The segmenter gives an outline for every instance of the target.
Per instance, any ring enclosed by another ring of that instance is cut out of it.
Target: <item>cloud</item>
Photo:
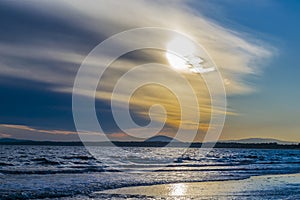
[[[203,16],[187,6],[186,1],[149,1],[137,0],[117,2],[115,1],[92,1],[94,0],[83,1],[55,0],[39,2],[34,1],[18,2],[12,2],[11,4],[24,10],[30,10],[38,15],[47,16],[54,19],[83,31],[98,35],[104,38],[131,28],[144,27],[161,27],[179,31],[188,35],[200,44],[204,46],[223,73],[224,77],[230,81],[226,88],[230,94],[250,92],[250,87],[241,80],[246,74],[255,74],[261,71],[259,64],[266,58],[271,57],[273,49],[258,39],[248,35],[244,35],[236,30],[231,30],[224,27]],[[33,45],[9,47],[2,45],[2,49],[6,49],[7,54],[11,54],[17,57],[24,56],[28,58],[35,57],[41,58],[45,57],[49,60],[56,60],[68,63],[75,67],[71,70],[76,70],[81,63],[87,52],[74,52],[69,48],[67,49],[59,44],[54,44],[50,48],[48,44],[56,41],[49,41],[45,38],[46,48],[42,48],[43,43],[40,43],[38,47]],[[34,73],[28,74],[29,78],[34,78],[39,79],[33,75],[44,72],[45,68],[36,69]],[[59,72],[55,74],[61,81],[65,81],[65,78],[60,78]],[[150,41],[159,39],[148,35]],[[12,71],[11,74],[20,74],[21,71]],[[79,40],[77,45],[83,45]],[[65,69],[68,65],[59,67]],[[12,69],[17,67],[8,66]],[[68,73],[64,71],[64,76]],[[54,30],[52,34],[56,34]],[[55,49],[55,45],[59,47]]]
[[[42,133],[57,134],[69,135],[70,134],[77,134],[77,133],[72,131],[56,130],[50,130],[38,129],[23,125],[17,125],[5,124],[1,124],[0,127],[13,129],[17,129],[25,131],[29,131]]]
[[[245,77],[260,74],[264,60],[272,56],[273,49],[257,38],[242,34],[237,30],[231,30],[201,15],[188,5],[186,1],[146,1],[142,0],[120,1],[99,1],[91,0],[83,1],[71,0],[29,1],[23,2],[6,2],[11,8],[16,8],[15,12],[31,13],[35,18],[26,19],[28,24],[33,20],[42,19],[40,23],[44,20],[46,31],[41,31],[38,25],[31,26],[32,32],[37,31],[37,38],[33,38],[31,34],[14,33],[19,35],[19,42],[12,44],[0,39],[0,74],[5,76],[20,77],[27,79],[56,84],[51,90],[67,93],[71,93],[75,75],[81,63],[89,51],[100,42],[111,35],[133,28],[144,27],[160,27],[178,31],[187,35],[203,46],[215,62],[223,76],[227,95],[244,94],[256,89],[250,87],[244,79]],[[153,87],[148,87],[135,94],[131,101],[134,111],[144,118],[148,118],[148,108],[155,103],[163,104],[168,112],[167,124],[175,128],[179,122],[180,110],[170,92],[165,92],[163,88]],[[163,53],[145,52],[139,58],[138,53],[115,62],[100,83],[101,88],[96,95],[98,99],[106,101],[110,100],[113,87],[120,76],[138,64],[151,60],[167,63]],[[200,77],[189,73],[186,77],[193,86],[197,96],[200,110],[202,114],[201,123],[205,125],[209,122],[211,114],[210,105],[211,101],[205,84]],[[141,38],[137,37],[133,42],[144,41],[146,36],[149,43],[157,41],[167,46],[172,39],[172,35],[161,38],[154,35],[148,35]],[[170,85],[176,85],[179,90],[184,92],[186,88],[177,82],[174,76],[168,74],[164,74]],[[136,79],[127,80],[123,85],[128,87],[149,75],[147,72],[140,72]],[[118,101],[125,104],[129,96],[118,94]],[[93,63],[95,70],[101,66],[101,60],[94,58]],[[93,70],[86,78],[87,82],[98,78],[93,75]],[[131,45],[132,41],[120,41],[120,45]],[[191,111],[196,108],[186,106],[187,111]],[[52,28],[47,29],[47,22],[49,25],[56,24]],[[195,124],[196,122],[187,121],[186,124]],[[83,96],[91,91],[82,91]],[[153,73],[153,82],[157,78]],[[189,128],[201,128],[196,125]],[[32,131],[25,127],[17,127]],[[186,105],[192,105],[187,100]],[[46,132],[50,134],[55,134],[55,132]],[[161,120],[159,115],[156,120]],[[213,79],[213,75],[209,75]]]
[[[49,130],[23,125],[9,124],[0,124],[0,138],[5,138],[10,137],[12,138],[27,139],[45,141],[59,141],[63,140],[68,141],[79,141],[78,133],[76,131],[60,130],[53,130],[49,129]],[[136,139],[142,140],[138,137],[136,138],[122,132],[118,132],[112,133],[108,135],[101,134],[98,132],[81,132],[82,136],[86,139],[83,141],[107,141],[106,137],[113,141],[116,140],[122,140],[127,141],[138,140]],[[134,131],[141,131],[140,129]]]
[[[0,133],[0,137],[5,138],[11,137],[11,135],[9,134],[4,133]]]
[[[57,141],[78,141],[79,139],[77,133],[77,132],[70,131],[64,130],[50,130],[35,128],[29,126],[23,125],[4,124],[0,124],[0,132],[2,133],[0,136],[3,137],[9,137],[22,139],[39,140],[44,141],[48,140]]]
[[[8,124],[0,124],[0,137],[10,137],[22,139],[27,139],[45,141],[79,141],[80,139],[77,132],[78,131],[61,130],[45,129],[28,126],[24,125]],[[87,133],[82,132],[83,136],[90,141],[101,141],[101,140],[105,141],[106,136],[97,132],[85,132]],[[113,138],[115,137],[113,134],[109,137]],[[119,134],[115,136],[119,136]]]

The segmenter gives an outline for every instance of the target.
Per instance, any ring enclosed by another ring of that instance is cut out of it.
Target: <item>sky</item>
[[[129,52],[113,62],[105,72],[99,83],[95,97],[95,107],[99,123],[106,135],[113,140],[131,140],[139,138],[138,135],[125,134],[123,129],[116,124],[110,102],[113,97],[117,105],[117,111],[120,115],[126,108],[126,102],[130,101],[130,115],[139,127],[132,126],[126,127],[131,133],[140,134],[152,129],[145,127],[149,122],[149,110],[154,103],[165,107],[166,114],[159,109],[152,117],[156,123],[166,122],[159,134],[173,136],[181,128],[187,132],[178,139],[189,140],[188,131],[197,131],[194,141],[202,141],[210,126],[214,128],[220,124],[210,124],[212,102],[205,79],[216,80],[220,72],[224,84],[227,100],[227,112],[217,108],[215,111],[221,116],[226,115],[226,121],[219,140],[229,140],[247,138],[271,138],[289,141],[300,142],[299,127],[300,108],[298,104],[300,97],[299,87],[300,81],[299,55],[300,46],[299,35],[300,4],[297,0],[283,1],[270,0],[260,1],[232,0],[142,1],[71,1],[67,0],[37,1],[30,0],[21,2],[4,0],[0,4],[0,100],[0,137],[6,137],[36,140],[73,141],[79,140],[73,118],[72,107],[72,91],[77,72],[88,54],[99,44],[111,36],[134,28],[157,27],[176,31],[188,36],[197,43],[201,44],[219,70],[203,74],[190,73],[188,68],[178,67],[178,59],[168,56],[163,50],[147,49]],[[117,45],[130,48],[140,41],[146,44],[159,44],[169,49],[174,43],[179,45],[179,51],[186,48],[187,42],[182,42],[171,34],[150,34],[119,41]],[[168,67],[142,69],[126,79],[120,87],[120,92],[112,95],[115,85],[122,75],[136,66],[148,63],[162,63]],[[83,79],[88,85],[97,79],[95,73],[104,68],[103,62],[106,58],[111,59],[112,55],[108,54],[90,59],[92,68]],[[184,104],[180,104],[175,94],[165,87],[155,84],[140,87],[132,96],[123,92],[144,80],[158,82],[163,80],[165,85],[177,91],[184,100]],[[187,86],[179,80],[178,74],[188,81],[195,92],[196,102],[188,91]],[[91,90],[81,91],[82,98],[92,99]],[[217,95],[221,95],[224,91],[215,85],[211,86]],[[197,108],[200,112],[200,121],[194,121],[198,117]],[[218,103],[221,99],[213,99]],[[183,120],[184,112],[187,117]]]

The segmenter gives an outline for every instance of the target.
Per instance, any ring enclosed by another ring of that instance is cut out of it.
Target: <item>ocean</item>
[[[0,199],[30,199],[49,198],[72,197],[79,195],[82,197],[89,197],[93,192],[129,186],[138,186],[171,183],[236,180],[246,179],[252,176],[275,174],[287,174],[300,173],[300,150],[291,150],[243,149],[213,149],[208,152],[204,149],[194,148],[189,149],[181,155],[182,148],[134,147],[130,147],[122,148],[127,151],[120,154],[117,147],[104,147],[106,157],[96,156],[97,159],[87,151],[84,146],[55,146],[1,145],[0,150]],[[116,162],[108,162],[109,158]]]

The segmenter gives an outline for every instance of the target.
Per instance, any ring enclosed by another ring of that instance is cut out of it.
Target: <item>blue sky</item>
[[[299,39],[300,31],[298,19],[300,18],[300,1],[245,1],[220,1],[174,1],[170,2],[146,1],[123,3],[99,1],[84,3],[77,1],[47,1],[43,2],[33,1],[22,2],[4,1],[0,2],[0,88],[1,92],[0,137],[9,137],[42,140],[78,140],[72,116],[72,96],[71,89],[78,69],[85,56],[98,44],[109,36],[131,28],[150,26],[155,26],[178,29],[182,32],[191,35],[204,45],[220,66],[225,78],[231,81],[231,85],[226,86],[229,110],[235,113],[228,116],[220,139],[235,139],[255,137],[279,139],[293,141],[300,141],[299,126],[300,109],[298,105],[300,94],[298,87],[300,83],[299,55],[300,43]],[[100,95],[96,100],[96,106],[99,113],[99,120],[109,134],[114,134],[118,137],[123,135],[114,123],[107,99]],[[149,51],[142,54],[133,54],[127,58],[132,64],[145,57],[162,61],[162,56]],[[135,113],[136,120],[143,124],[148,120],[143,113]],[[168,132],[173,128],[174,122],[171,119],[164,132]],[[213,44],[207,39],[210,34],[218,44]],[[137,107],[142,106],[136,102]]]
[[[225,16],[225,20],[220,17],[215,17],[233,28],[239,28],[251,34],[256,35],[276,48],[277,52],[270,62],[264,66],[263,73],[257,77],[252,77],[248,80],[256,86],[257,92],[252,94],[234,97],[228,102],[242,114],[240,118],[229,119],[231,126],[235,127],[237,123],[239,127],[242,127],[240,132],[235,134],[242,138],[250,134],[254,137],[274,137],[293,140],[294,136],[299,141],[299,125],[300,107],[297,105],[300,99],[299,84],[299,77],[300,73],[298,53],[300,49],[300,43],[299,39],[300,31],[298,24],[300,4],[300,1],[248,1],[225,1],[220,8]]]

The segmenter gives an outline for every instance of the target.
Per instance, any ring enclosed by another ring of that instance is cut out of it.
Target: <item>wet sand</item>
[[[139,199],[294,199],[300,199],[300,174],[290,174],[286,175],[277,175],[255,176],[248,179],[241,180],[223,181],[200,182],[186,183],[166,184],[147,186],[127,187],[103,191],[94,193],[93,197],[97,199],[107,198],[122,199],[126,198]]]

